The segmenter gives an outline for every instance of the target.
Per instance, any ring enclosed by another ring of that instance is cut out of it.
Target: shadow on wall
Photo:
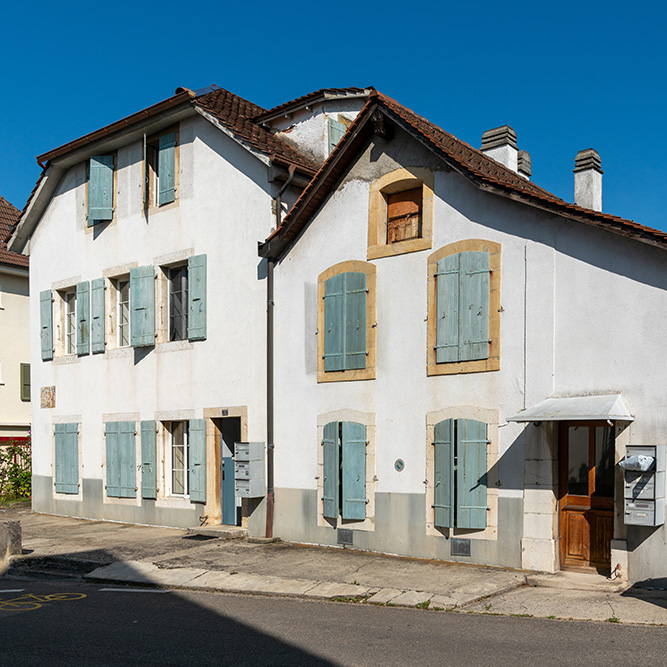
[[[152,566],[158,574],[152,577],[139,568],[152,564],[140,563],[134,573],[128,563],[115,563],[125,567],[127,579],[103,583],[53,580],[57,573],[53,568],[58,562],[81,575],[116,560],[110,552],[97,551],[62,554],[51,565],[51,580],[11,581],[0,578],[0,615],[3,631],[3,640],[0,646],[0,664],[11,664],[19,655],[23,664],[60,665],[53,652],[67,651],[69,665],[105,664],[180,665],[314,665],[328,666],[334,664],[298,646],[261,631],[261,619],[251,624],[233,618],[231,609],[241,609],[247,618],[258,601],[239,597],[230,601],[228,597],[149,589],[144,593],[104,591],[99,589],[131,584],[135,592],[141,583],[159,583],[159,569]],[[37,559],[30,564],[32,568],[46,568],[48,559]],[[25,561],[14,561],[11,569],[19,571],[25,567]],[[271,624],[271,613],[270,609],[265,622]],[[197,604],[192,600],[199,595]]]

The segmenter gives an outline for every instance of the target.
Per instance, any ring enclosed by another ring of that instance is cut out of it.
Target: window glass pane
[[[577,495],[588,495],[589,449],[589,427],[569,427],[568,432],[568,494]]]
[[[173,495],[184,495],[188,493],[188,455],[187,422],[172,422],[171,433],[171,455],[172,481],[171,490]]]
[[[169,339],[170,341],[187,339],[187,267],[182,266],[169,270]]]
[[[118,297],[119,301],[118,318],[118,334],[119,336],[118,343],[121,347],[130,345],[129,308],[129,281],[120,281],[118,284]]]
[[[614,492],[614,435],[612,426],[595,427],[595,492],[597,496],[613,498]]]
[[[76,296],[74,292],[66,294],[65,300],[66,298],[66,354],[74,354],[76,351],[76,342],[75,338],[76,330]]]

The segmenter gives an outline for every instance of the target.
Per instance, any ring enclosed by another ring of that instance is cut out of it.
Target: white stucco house
[[[28,257],[8,250],[6,241],[11,228],[18,222],[21,213],[10,203],[0,196],[0,446],[15,442],[28,441],[30,425],[30,358],[29,335],[29,300]]]
[[[172,98],[38,157],[45,170],[11,237],[10,248],[31,255],[33,393],[34,508],[41,512],[173,526],[245,523],[250,534],[414,556],[550,571],[585,567],[640,580],[666,576],[665,479],[661,452],[656,475],[628,479],[617,464],[635,446],[663,451],[667,389],[652,379],[667,360],[658,332],[667,316],[666,234],[602,212],[602,169],[595,150],[580,151],[575,160],[573,205],[532,183],[530,158],[507,125],[484,133],[479,151],[373,89],[325,89],[266,111],[216,86],[200,91],[178,90]],[[253,464],[233,460],[235,442],[248,442],[267,472],[258,494],[232,480]]]

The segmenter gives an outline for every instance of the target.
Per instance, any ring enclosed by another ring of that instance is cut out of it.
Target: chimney
[[[578,152],[575,159],[574,203],[579,206],[591,209],[595,211],[602,211],[602,177],[601,160],[599,154],[594,149],[590,148]]]
[[[504,165],[515,172],[519,169],[517,165],[518,157],[517,136],[514,130],[508,124],[504,126],[488,130],[483,134],[482,138],[481,151],[498,162]]]
[[[517,162],[518,168],[518,173],[525,178],[529,180],[532,173],[532,164],[530,154],[524,150],[520,150],[518,153],[518,158]]]

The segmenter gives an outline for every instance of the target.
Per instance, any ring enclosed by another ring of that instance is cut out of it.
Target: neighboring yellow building
[[[20,440],[28,437],[30,426],[30,364],[29,341],[29,296],[28,257],[23,255],[8,251],[6,241],[12,226],[17,222],[21,212],[0,196],[0,446],[13,438]]]

